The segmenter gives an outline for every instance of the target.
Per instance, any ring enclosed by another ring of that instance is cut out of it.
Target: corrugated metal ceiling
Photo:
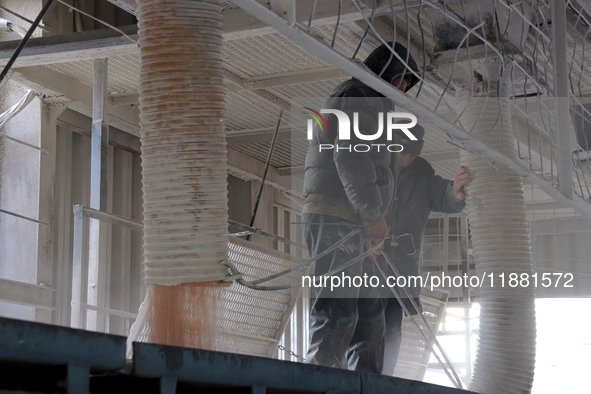
[[[227,69],[245,80],[270,78],[291,73],[326,69],[331,66],[279,34],[274,33],[227,41],[224,47],[224,59]],[[228,88],[226,99],[225,126],[228,133],[237,134],[274,129],[280,109],[278,105],[269,102],[252,91],[246,90],[233,91]],[[288,104],[294,99],[294,105],[303,106],[302,97],[326,97],[339,82],[343,80],[342,76],[316,81],[309,81],[303,74],[301,79],[295,83],[264,88],[265,90]],[[138,92],[140,66],[138,53],[124,56],[109,58],[109,93],[114,94],[134,94]],[[417,20],[419,9],[411,10],[408,15],[410,26],[410,41],[415,45],[425,46],[427,55],[432,55],[439,45],[433,29],[433,10],[425,7],[420,10],[422,31]],[[278,142],[272,162],[278,168],[303,164],[307,147],[307,140],[284,140]],[[91,59],[50,65],[46,67],[71,77],[88,86],[92,86],[93,64]],[[360,30],[346,23],[340,26],[335,42],[335,49],[347,56],[351,56],[357,48]],[[430,153],[457,149],[447,143],[448,137],[432,125],[427,125],[427,135],[424,152]],[[269,145],[267,141],[232,146],[237,150],[262,161],[266,160]],[[438,174],[452,179],[458,166],[458,159],[433,163]],[[407,42],[407,16],[399,13],[396,18],[396,33],[399,41]],[[335,25],[313,26],[313,32],[330,44],[335,30]],[[583,65],[585,52],[591,54],[591,43],[586,42],[571,54]],[[577,31],[569,27],[568,36],[569,44],[576,48],[575,41],[581,40]],[[369,41],[361,48],[357,58],[364,59],[372,48]],[[528,201],[541,201],[549,199],[545,193],[528,196]],[[386,26],[393,30],[394,24],[387,15],[378,19]],[[426,102],[435,95],[423,87],[421,100]],[[284,124],[291,124],[291,111],[284,111]],[[590,91],[591,84],[582,76],[581,81],[582,88]],[[236,9],[235,5],[230,2],[223,2],[224,9]],[[438,112],[448,112],[446,106],[442,104]],[[575,68],[572,73],[578,80],[580,75]]]

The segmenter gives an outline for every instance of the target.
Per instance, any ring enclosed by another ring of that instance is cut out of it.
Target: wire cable
[[[267,175],[271,162],[277,138],[283,115],[283,109],[281,109],[278,118],[275,130],[270,147],[267,158],[266,162],[265,167],[261,181],[261,185],[259,190],[254,208],[251,218],[249,226],[253,228],[256,217],[261,198],[264,188]],[[250,240],[250,235],[247,236],[246,240]]]
[[[331,44],[331,48],[332,46],[334,49],[335,40],[336,42],[337,33],[339,28],[342,10],[342,0],[339,0],[338,8],[338,12],[337,19],[333,36]]]
[[[26,45],[28,41],[46,13],[52,4],[54,0],[48,0],[44,5],[33,23],[30,27],[26,34],[21,41],[0,75],[0,85],[8,73],[23,49]]]
[[[227,261],[222,263],[222,264],[230,269],[231,278],[241,285],[247,287],[257,290],[268,291],[284,290],[286,289],[302,287],[302,283],[300,283],[276,286],[259,286],[252,282],[243,280],[241,274],[232,263]],[[337,268],[321,275],[324,276],[331,276],[359,262],[368,257],[373,253],[381,248],[384,242],[383,239],[382,241],[358,256],[350,260]],[[314,259],[319,259],[317,255]]]
[[[369,23],[352,57],[354,60],[359,51],[370,29]],[[374,0],[374,2],[372,12],[370,18],[370,23],[373,23],[376,7],[377,9],[377,0]]]
[[[311,28],[311,24],[315,14],[316,8],[318,1],[319,0],[315,0],[313,5],[311,13],[309,18],[308,25],[308,29],[310,29]]]
[[[276,274],[271,275],[264,278],[252,281],[253,284],[260,284],[284,275],[302,268],[323,257],[335,250],[355,235],[361,232],[361,229],[355,229],[348,234],[335,244],[316,256],[312,258],[289,269],[283,271]]]
[[[359,228],[353,230],[340,240],[332,246],[328,248],[323,252],[314,257],[309,259],[304,262],[297,265],[291,268],[269,276],[264,278],[259,279],[251,282],[251,283],[256,284],[262,283],[284,275],[297,270],[309,264],[330,253],[339,247],[345,242],[355,235],[363,230]],[[236,271],[231,275],[241,275],[238,271],[235,266],[228,262],[228,267]],[[228,277],[224,281],[230,281]]]

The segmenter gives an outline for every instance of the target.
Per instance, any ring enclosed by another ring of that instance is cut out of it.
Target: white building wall
[[[40,152],[8,139],[2,139],[2,146],[0,150],[0,209],[11,212],[34,219],[38,219],[39,173]],[[0,212],[0,278],[9,279],[29,283],[36,283],[37,275],[37,248],[38,224]],[[22,112],[6,123],[1,131],[7,135],[33,145],[39,146],[41,101],[36,97]],[[14,83],[8,82],[0,93],[0,108],[5,109],[13,105],[26,94],[27,90]],[[18,307],[0,302],[0,315],[34,321],[34,307]]]

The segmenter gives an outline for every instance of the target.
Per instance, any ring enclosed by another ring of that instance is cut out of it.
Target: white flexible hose
[[[27,30],[11,21],[6,19],[0,18],[0,28],[8,32],[13,32],[17,34],[22,38],[26,35],[27,31]]]
[[[220,280],[227,276],[227,269],[219,264],[227,259],[228,238],[227,223],[227,179],[226,145],[222,122],[224,99],[222,56],[222,9],[219,0],[197,1],[167,0],[138,0],[138,27],[141,58],[140,94],[144,214],[145,281],[149,284],[174,285],[182,283]]]
[[[28,90],[26,94],[15,104],[1,114],[0,115],[0,129],[11,119],[19,113],[36,97],[37,97],[37,93],[30,90]]]
[[[479,292],[481,310],[479,343],[470,390],[487,394],[530,393],[534,374],[536,331],[535,320],[534,287],[530,276],[533,272],[528,225],[522,184],[519,176],[496,163],[497,171],[476,154],[461,151],[461,164],[467,168],[472,179],[467,188],[466,208],[471,228],[471,234],[478,276],[494,274],[494,288],[487,279]],[[472,130],[472,135],[515,160],[516,153],[511,128],[511,120],[508,100],[491,97],[487,100],[483,98],[472,98],[460,120],[466,130]],[[529,277],[529,283],[519,281],[518,287],[509,287],[509,277],[510,273],[523,274]],[[501,287],[499,275],[505,273],[505,287]],[[467,102],[460,102],[461,109]]]

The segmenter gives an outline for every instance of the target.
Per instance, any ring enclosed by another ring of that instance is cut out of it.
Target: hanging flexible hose
[[[466,204],[476,265],[477,275],[506,275],[517,274],[519,278],[530,277],[533,272],[528,225],[522,183],[518,175],[498,164],[496,169],[473,153],[461,151],[461,164],[469,170],[471,182],[466,189]],[[490,281],[485,281],[479,290],[480,314],[480,331],[478,351],[470,390],[484,393],[522,394],[530,392],[534,374],[536,329],[535,324],[535,311],[533,282],[519,281],[517,286],[500,286],[498,282],[492,287]],[[467,107],[459,119],[466,130],[473,130],[471,134],[513,160],[517,160],[512,131],[511,115],[507,99],[490,97],[486,98],[472,98],[468,104],[461,102],[462,108]]]
[[[224,102],[222,55],[222,8],[219,0],[197,1],[169,0],[138,0],[138,29],[141,65],[140,84],[140,111],[141,127],[144,224],[144,269],[147,294],[131,332],[143,330],[148,342],[216,350],[216,338],[220,323],[218,302],[223,290],[216,282],[227,276],[228,269],[220,264],[228,258],[227,153],[222,121]]]
[[[182,283],[221,280],[228,272],[219,263],[227,258],[227,154],[222,122],[224,103],[221,6],[214,1],[140,0],[138,4],[138,29],[141,53],[140,102],[144,219],[145,282],[163,285],[176,285]]]

